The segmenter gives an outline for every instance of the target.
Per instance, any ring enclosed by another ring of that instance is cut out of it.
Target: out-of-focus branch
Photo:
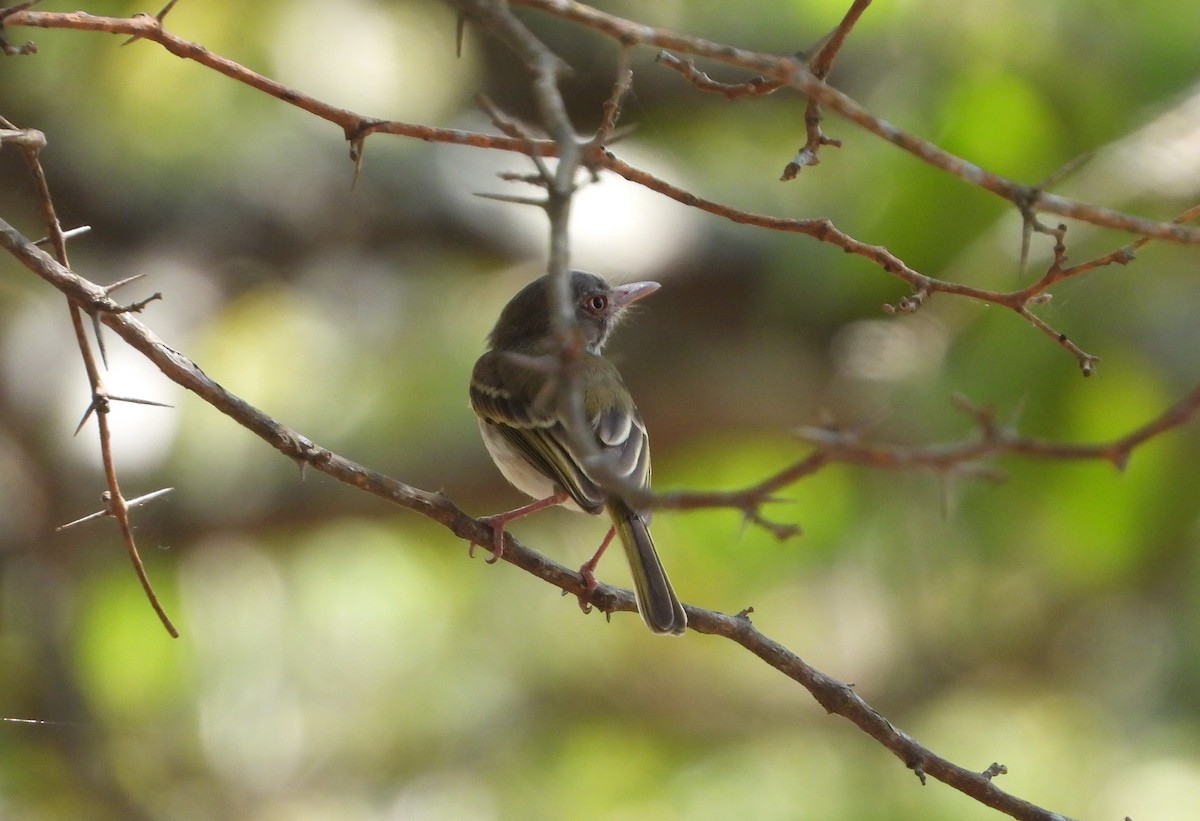
[[[1135,449],[1156,436],[1188,423],[1200,412],[1200,384],[1176,402],[1141,426],[1107,442],[1089,443],[1071,443],[1021,435],[1012,427],[998,424],[991,409],[977,407],[961,397],[956,397],[956,404],[978,424],[978,435],[968,440],[945,444],[921,446],[900,446],[865,442],[857,432],[825,428],[802,428],[796,432],[800,438],[814,446],[827,463],[841,462],[877,469],[922,469],[942,473],[992,474],[983,462],[1005,454],[1065,461],[1104,461],[1123,471]]]
[[[569,70],[566,64],[524,26],[512,13],[507,3],[500,0],[453,0],[465,16],[477,22],[490,34],[504,41],[523,63],[530,75],[532,91],[542,125],[554,142],[558,159],[552,175],[542,163],[534,163],[542,176],[545,198],[542,204],[549,221],[549,255],[547,270],[552,278],[552,327],[559,342],[555,397],[559,416],[575,450],[583,459],[602,466],[596,473],[602,482],[613,473],[600,456],[594,434],[585,412],[583,392],[580,383],[584,339],[575,317],[575,305],[570,289],[569,263],[570,259],[569,224],[573,199],[577,189],[576,176],[584,156],[584,147],[569,117],[559,83]],[[607,107],[610,131],[614,124],[622,93],[616,90]],[[620,73],[624,77],[628,72],[627,65]]]

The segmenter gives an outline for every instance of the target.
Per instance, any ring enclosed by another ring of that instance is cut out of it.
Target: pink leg
[[[600,546],[592,557],[581,566],[579,571],[585,582],[587,595],[595,590],[598,584],[594,572],[600,559],[612,541],[616,533],[615,527],[610,527]],[[581,609],[586,613],[591,611],[591,604],[581,596],[579,601]]]
[[[508,523],[541,510],[561,503],[566,500],[567,496],[566,492],[559,492],[553,496],[535,501],[510,511],[490,516],[480,517],[480,521],[490,526],[493,531],[493,540],[491,548],[492,557],[486,561],[493,564],[503,556],[503,541],[505,529]],[[480,543],[470,541],[469,554],[473,559],[475,546]]]

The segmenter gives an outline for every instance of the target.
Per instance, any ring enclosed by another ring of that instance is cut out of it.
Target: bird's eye
[[[597,313],[604,311],[607,307],[608,301],[607,297],[602,294],[597,294],[586,300],[585,304],[590,311]]]

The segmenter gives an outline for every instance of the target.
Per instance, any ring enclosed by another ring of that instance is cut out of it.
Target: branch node
[[[908,764],[914,774],[919,780],[922,786],[927,786],[927,777],[922,762],[918,761],[913,761]]]
[[[999,763],[994,762],[981,773],[984,778],[990,781],[997,776],[1007,774],[1008,770],[1006,766]]]
[[[893,314],[909,314],[914,313],[922,307],[928,300],[931,295],[931,291],[926,287],[921,287],[912,294],[903,298],[894,304],[886,303],[883,305],[883,309],[886,313]]]
[[[141,312],[149,303],[163,298],[161,292],[156,292],[146,298],[123,306],[113,306],[101,304],[96,306],[99,310],[113,314],[134,313]]]
[[[61,232],[61,238],[64,242],[77,236],[90,232],[91,226],[85,225]],[[33,245],[41,247],[49,244],[53,241],[53,237],[46,236],[34,241]]]
[[[3,35],[0,30],[0,50],[7,56],[20,56],[36,54],[38,49],[31,40],[20,46],[12,46]],[[13,14],[28,9],[37,4],[41,0],[27,0],[27,2],[22,2],[0,10],[0,28],[2,28],[5,19]]]
[[[165,17],[175,5],[178,0],[169,0],[165,6],[156,14],[153,17],[160,31],[163,29],[163,21]],[[138,40],[143,39],[143,35],[136,34],[121,43],[121,47],[127,46]],[[141,12],[134,15],[135,18],[152,16]]]
[[[780,177],[780,181],[789,181],[795,178],[804,167],[819,164],[819,158],[816,152],[808,146],[803,146],[786,166]]]

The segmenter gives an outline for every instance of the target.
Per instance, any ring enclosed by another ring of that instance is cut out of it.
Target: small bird
[[[615,534],[621,539],[631,568],[638,610],[650,630],[657,634],[682,635],[688,620],[663,568],[648,530],[649,512],[636,510],[618,496],[609,494],[585,468],[556,407],[553,385],[557,377],[550,367],[538,367],[538,360],[557,363],[560,347],[552,331],[552,278],[547,274],[528,284],[507,303],[489,337],[489,350],[476,361],[471,379],[470,398],[486,447],[506,480],[536,501],[511,511],[484,518],[493,528],[492,562],[502,556],[504,528],[510,521],[556,504],[593,514],[608,513],[613,524],[597,552],[580,570],[590,588],[595,588],[594,567]],[[612,286],[597,275],[574,270],[569,273],[569,291],[583,347],[577,365],[584,417],[594,437],[594,445],[617,474],[644,488],[649,486],[651,470],[646,427],[617,369],[600,355],[607,338],[630,304],[660,289],[655,281]]]

